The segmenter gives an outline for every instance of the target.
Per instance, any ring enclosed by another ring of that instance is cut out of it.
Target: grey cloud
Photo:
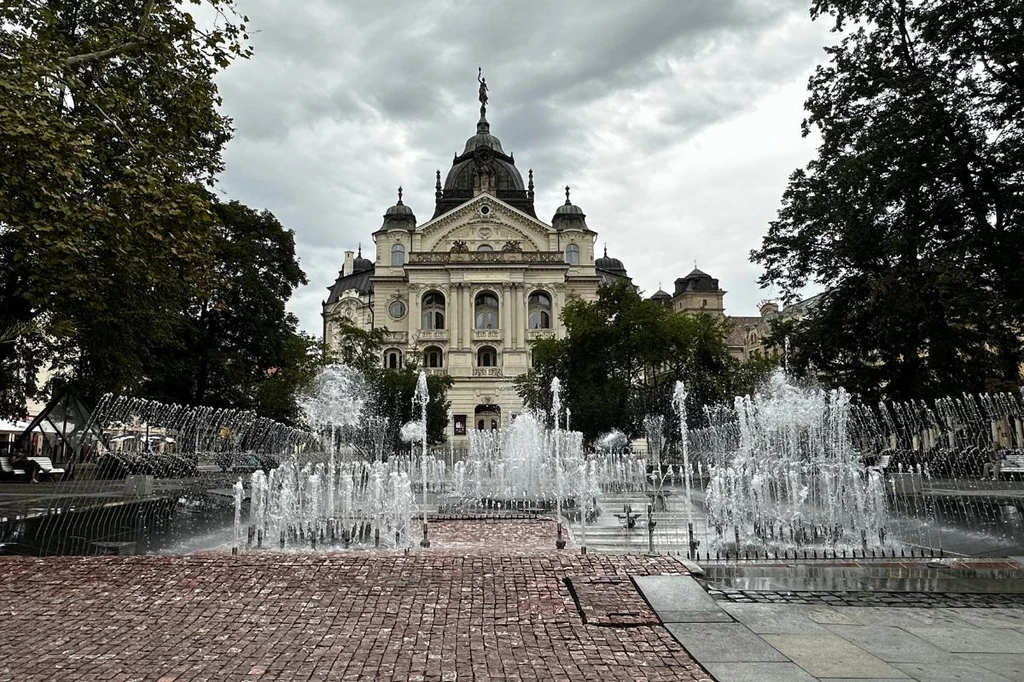
[[[545,221],[563,200],[566,183],[613,254],[623,259],[640,286],[652,293],[661,278],[670,284],[693,254],[718,269],[731,311],[743,315],[757,298],[755,269],[746,262],[779,202],[770,188],[745,198],[746,188],[725,175],[716,206],[703,198],[716,194],[698,183],[672,183],[682,161],[699,161],[702,152],[692,141],[749,113],[757,101],[808,70],[819,57],[827,27],[810,28],[805,0],[655,0],[625,3],[538,0],[505,5],[454,0],[337,3],[330,0],[239,0],[256,33],[254,59],[232,67],[219,78],[227,113],[234,118],[237,134],[227,151],[222,193],[258,208],[268,208],[296,232],[298,249],[311,283],[289,305],[311,333],[320,330],[319,301],[341,265],[344,249],[368,244],[399,184],[422,222],[432,214],[434,169],[446,172],[453,154],[476,129],[476,67],[482,65],[492,91],[488,117],[507,151],[513,151],[522,173],[536,170],[538,215]],[[744,183],[780,187],[790,170],[773,157],[752,160]],[[736,149],[737,165],[745,153],[757,157],[757,149]],[[793,138],[798,140],[798,117],[792,123]]]

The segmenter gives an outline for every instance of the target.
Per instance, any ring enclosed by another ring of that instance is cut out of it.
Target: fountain
[[[735,399],[739,440],[734,450],[719,449],[711,466],[705,501],[708,524],[715,529],[717,547],[738,552],[746,548],[779,549],[794,547],[866,547],[869,538],[884,544],[887,519],[884,489],[878,471],[865,471],[853,446],[850,431],[850,397],[843,391],[800,390],[786,381],[784,373],[777,372],[764,393]]]

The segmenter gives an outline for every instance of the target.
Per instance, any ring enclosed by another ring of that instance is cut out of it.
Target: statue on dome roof
[[[481,103],[481,110],[484,111],[488,102],[488,87],[485,80],[482,76],[482,67],[478,67],[478,81],[480,85],[479,88],[479,99]]]

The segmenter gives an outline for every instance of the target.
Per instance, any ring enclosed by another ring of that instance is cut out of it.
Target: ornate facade
[[[389,341],[380,358],[384,367],[401,368],[412,360],[429,373],[446,374],[453,378],[448,436],[460,440],[472,429],[495,429],[523,409],[511,380],[530,368],[532,347],[536,339],[565,336],[560,312],[570,298],[596,299],[599,283],[629,277],[620,261],[605,256],[594,259],[597,234],[588,227],[584,211],[571,203],[567,186],[565,203],[556,209],[550,223],[537,218],[532,169],[525,184],[512,154],[506,154],[486,119],[486,89],[481,82],[481,114],[476,133],[468,139],[442,184],[440,170],[436,173],[434,210],[431,218],[420,224],[399,190],[398,202],[386,210],[381,227],[372,235],[375,247],[372,259],[346,252],[346,262],[323,305],[324,341],[336,349],[338,325],[344,319],[365,329],[387,328]]]

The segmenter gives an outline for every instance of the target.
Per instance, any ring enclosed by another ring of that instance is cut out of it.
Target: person
[[[32,483],[39,483],[38,476],[42,469],[41,465],[34,460],[28,458],[24,450],[23,446],[16,446],[9,460],[11,467],[15,469],[23,470],[30,474]]]
[[[984,464],[982,474],[982,479],[999,480],[1002,466],[1005,455],[1002,450],[1001,446],[997,443],[989,453],[989,460]]]

